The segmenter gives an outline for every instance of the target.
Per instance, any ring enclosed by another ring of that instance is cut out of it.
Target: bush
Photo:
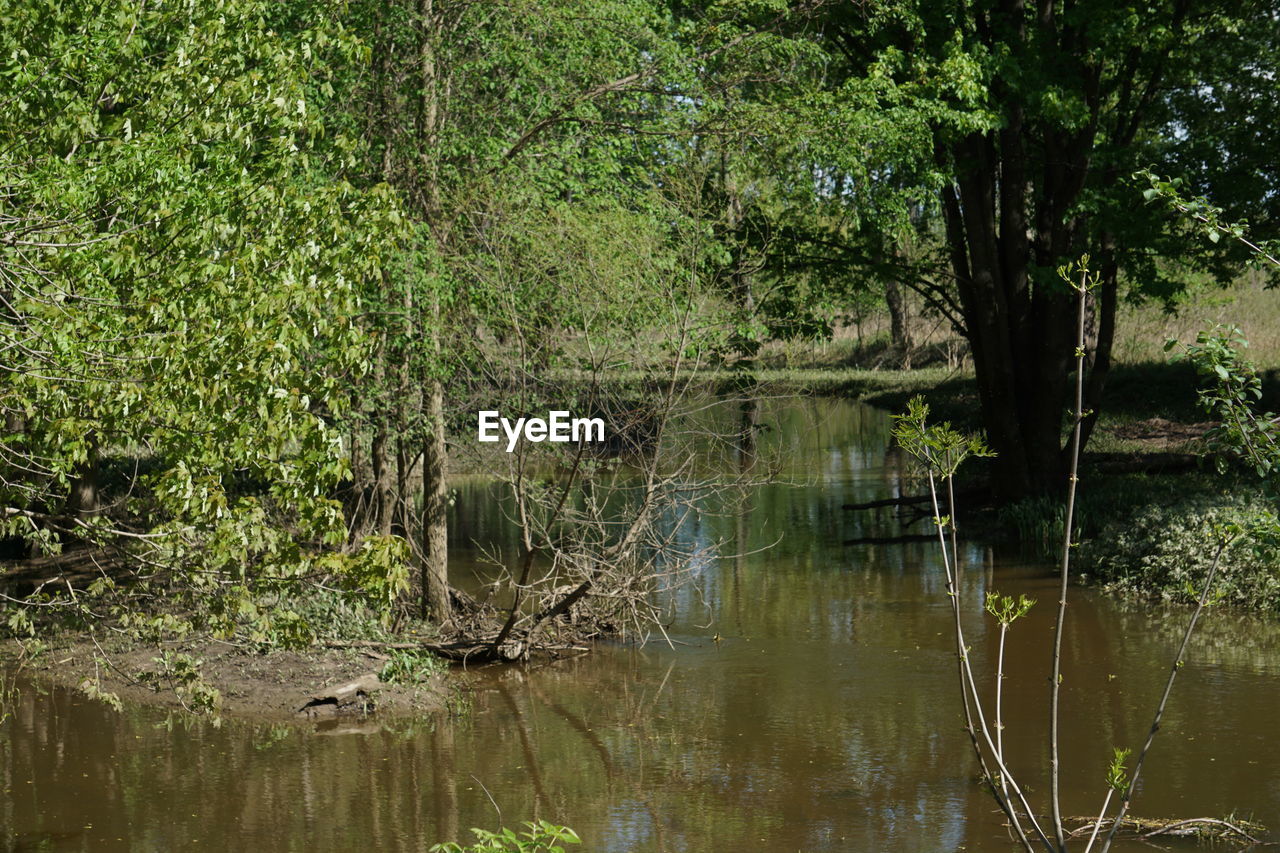
[[[390,652],[389,659],[380,672],[379,677],[384,682],[409,686],[416,686],[425,684],[434,676],[445,671],[447,667],[442,659],[426,651],[408,650],[396,650]]]
[[[1245,529],[1266,525],[1274,510],[1257,492],[1222,496],[1188,496],[1168,504],[1147,506],[1131,517],[1106,524],[1099,536],[1082,547],[1082,563],[1110,590],[1180,602],[1194,602],[1200,591],[1197,587],[1212,561],[1218,534],[1223,525],[1236,525]],[[1273,537],[1246,536],[1239,538],[1223,552],[1212,601],[1232,606],[1280,613],[1280,543]]]

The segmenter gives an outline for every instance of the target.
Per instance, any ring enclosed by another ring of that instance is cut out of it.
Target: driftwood
[[[375,706],[371,695],[381,683],[377,674],[369,673],[356,679],[311,697],[296,713],[309,718],[322,718],[351,715],[367,715],[373,712]]]
[[[588,647],[566,643],[541,643],[531,646],[520,640],[508,640],[495,650],[491,639],[465,639],[444,643],[424,642],[325,641],[321,645],[327,648],[345,649],[358,648],[377,650],[412,650],[428,652],[450,661],[467,664],[508,663],[526,659],[535,654],[546,654],[554,657],[564,653],[580,653],[589,651]]]
[[[1241,820],[1234,822],[1208,817],[1176,820],[1125,817],[1120,836],[1142,840],[1163,836],[1211,838],[1215,840],[1233,840],[1246,844],[1261,844],[1262,840],[1250,833],[1263,834],[1266,830],[1265,826],[1249,821]],[[1070,838],[1092,835],[1096,827],[1106,829],[1112,825],[1113,819],[1102,819],[1100,826],[1097,817],[1073,817],[1066,820],[1081,824],[1067,834]]]
[[[933,497],[927,495],[902,496],[865,502],[843,504],[842,509],[849,511],[859,511],[890,507],[911,508],[920,513],[920,507],[925,507],[923,512],[927,513]],[[973,489],[965,489],[956,492],[955,496],[957,503],[966,503],[981,499],[985,490]]]
[[[526,661],[533,657],[555,658],[590,651],[584,644],[601,634],[597,626],[576,626],[569,637],[546,636],[539,628],[552,620],[573,617],[574,607],[592,591],[593,581],[587,580],[575,586],[566,586],[554,590],[555,600],[531,617],[526,625],[503,635],[495,619],[495,614],[467,597],[472,612],[459,613],[447,627],[445,638],[437,640],[384,641],[358,640],[345,641],[339,640],[322,641],[321,645],[330,648],[381,651],[416,651],[427,652],[449,661],[466,665],[475,665]]]

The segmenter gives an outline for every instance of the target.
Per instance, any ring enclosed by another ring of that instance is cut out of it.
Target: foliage
[[[1129,780],[1125,764],[1132,752],[1130,748],[1113,748],[1113,755],[1107,771],[1106,780],[1108,787],[1117,793],[1121,793],[1127,788]]]
[[[358,190],[341,176],[356,143],[346,136],[326,136],[321,119],[334,92],[325,82],[334,67],[361,59],[361,48],[326,2],[281,5],[253,0],[161,5],[44,1],[0,4],[6,121],[0,126],[0,168],[7,177],[0,209],[6,347],[0,494],[3,532],[49,552],[75,541],[128,548],[145,565],[172,571],[180,602],[206,609],[221,633],[263,616],[254,600],[325,572],[348,577],[364,593],[378,584],[368,551],[349,559],[333,550],[345,541],[344,519],[332,492],[349,471],[334,419],[344,403],[338,387],[364,371],[368,347],[356,322],[363,280],[377,272],[382,249],[399,228],[396,205],[379,187]],[[96,592],[108,597],[115,585],[104,581]]]
[[[221,692],[206,682],[201,671],[203,661],[185,653],[165,653],[152,659],[157,668],[138,672],[137,677],[140,682],[151,686],[158,690],[164,688],[172,689],[187,712],[209,714],[216,718],[222,701]]]
[[[993,455],[979,436],[961,433],[947,422],[931,425],[927,423],[929,408],[921,395],[910,399],[906,413],[894,416],[895,424],[893,436],[899,447],[923,464],[928,474],[947,480],[953,477],[961,464],[967,459]]]
[[[1211,448],[1239,459],[1274,490],[1280,470],[1280,427],[1275,414],[1257,412],[1254,408],[1262,398],[1262,382],[1255,365],[1241,357],[1240,350],[1249,345],[1238,328],[1218,328],[1199,333],[1195,342],[1186,347],[1185,357],[1195,366],[1204,384],[1197,392],[1201,409],[1220,420],[1206,437]],[[1225,458],[1220,457],[1219,466],[1225,466]]]
[[[103,689],[100,676],[100,667],[107,665],[105,660],[95,657],[95,671],[92,678],[87,677],[83,679],[79,685],[79,689],[88,697],[102,702],[118,712],[123,711],[123,705],[118,695]]]
[[[1223,551],[1213,601],[1225,605],[1280,613],[1280,546],[1273,507],[1267,500],[1247,495],[1187,495],[1170,503],[1152,504],[1132,518],[1105,526],[1097,537],[1082,547],[1081,559],[1094,578],[1116,591],[1132,595],[1155,596],[1183,603],[1194,603],[1200,592],[1199,583],[1214,556],[1207,546],[1226,525],[1251,531],[1254,535],[1237,539]]]
[[[1159,208],[1133,208],[1145,179],[1130,177],[1145,164],[1186,172],[1237,217],[1247,211],[1264,228],[1275,221],[1275,196],[1245,178],[1250,168],[1273,169],[1257,132],[1276,90],[1268,58],[1279,44],[1274,4],[1200,3],[959,4],[945,0],[906,0],[876,5],[830,4],[820,7],[813,35],[828,52],[820,87],[825,95],[849,87],[865,93],[847,122],[830,122],[829,137],[810,146],[814,175],[835,176],[830,194],[846,203],[848,221],[866,223],[874,250],[824,250],[830,261],[874,269],[899,246],[922,238],[928,249],[896,272],[967,336],[971,346],[986,436],[995,451],[993,487],[1004,500],[1054,492],[1063,480],[1063,414],[1069,407],[1074,298],[1052,272],[1065,260],[1094,252],[1100,283],[1093,305],[1098,340],[1083,409],[1097,413],[1109,365],[1116,309],[1123,295],[1172,299],[1187,282],[1208,272],[1223,281],[1246,260],[1238,246],[1186,240]],[[844,164],[866,156],[865,130],[886,118],[917,131],[884,168],[845,188],[839,181]],[[899,191],[878,196],[896,215],[868,204],[862,185],[898,185]],[[1086,444],[1096,418],[1088,417],[1080,440]],[[921,225],[914,235],[902,225],[913,218]]]
[[[985,599],[984,608],[1002,627],[1007,627],[1027,614],[1037,601],[1023,594],[1019,595],[1017,599],[994,592],[988,592]]]
[[[16,678],[8,671],[0,672],[0,725],[4,724],[14,713],[20,698],[20,692],[16,682]]]
[[[564,853],[564,844],[580,844],[581,840],[572,829],[540,820],[536,822],[526,822],[527,831],[519,833],[505,827],[495,832],[475,828],[471,830],[478,840],[475,844],[464,846],[450,842],[435,845],[428,849],[434,853]]]
[[[389,653],[389,659],[384,665],[378,676],[384,682],[409,686],[418,686],[427,683],[434,676],[446,670],[442,660],[428,652],[402,649],[392,649]]]
[[[1207,471],[1164,475],[1138,474],[1118,474],[1100,477],[1080,493],[1073,521],[1077,540],[1086,543],[1104,538],[1110,530],[1120,529],[1148,506],[1177,504],[1189,495],[1223,494],[1228,487],[1247,493],[1251,487],[1235,478],[1223,479]],[[1044,558],[1055,556],[1064,535],[1065,509],[1061,501],[1048,497],[1026,499],[1000,507],[997,512],[997,528],[1002,531],[1011,531],[1019,542],[1029,546]],[[1088,554],[1082,554],[1083,565],[1088,565]]]

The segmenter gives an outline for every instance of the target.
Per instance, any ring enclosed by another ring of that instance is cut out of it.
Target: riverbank
[[[0,666],[10,674],[81,692],[118,710],[127,704],[158,707],[219,720],[225,718],[265,723],[364,722],[445,713],[459,706],[459,686],[447,673],[445,664],[429,656],[393,656],[373,648],[328,648],[322,645],[296,650],[270,649],[258,651],[207,638],[151,644],[113,632],[103,637],[91,633],[65,631],[44,633],[40,638],[0,642]]]
[[[1211,425],[1195,407],[1196,379],[1188,365],[1149,362],[1116,366],[1100,423],[1085,458],[1076,521],[1081,547],[1073,567],[1079,579],[1122,597],[1176,602],[1192,601],[1207,558],[1203,545],[1213,524],[1227,522],[1246,526],[1264,509],[1257,484],[1242,475],[1217,473],[1203,437]],[[156,630],[164,643],[143,642],[139,633],[101,632],[96,644],[84,634],[54,631],[24,645],[11,640],[4,656],[34,672],[46,672],[58,682],[106,699],[154,704],[212,714],[273,720],[308,719],[298,712],[318,696],[364,677],[380,677],[373,704],[382,715],[430,713],[444,709],[450,700],[449,678],[424,654],[415,664],[383,654],[388,644],[424,638],[381,629],[373,618],[331,613],[318,605],[302,614],[305,624],[320,631],[311,649],[297,650],[269,638],[256,645],[184,638],[165,632],[162,612]],[[773,402],[790,396],[858,400],[890,413],[903,410],[911,397],[920,394],[930,403],[935,417],[967,430],[979,430],[977,393],[971,371],[937,366],[906,370],[811,368],[761,368],[750,392]],[[1060,499],[1036,499],[964,519],[967,532],[984,541],[1020,542],[1032,558],[1055,556],[1061,540],[1063,509]],[[1280,551],[1241,542],[1224,553],[1217,603],[1248,611],[1280,615]],[[708,388],[741,382],[742,374],[728,371],[708,377]],[[1265,389],[1273,399],[1278,386],[1276,370],[1266,374]],[[397,683],[391,672],[409,666],[409,685]],[[360,712],[359,703],[347,703],[347,711]]]

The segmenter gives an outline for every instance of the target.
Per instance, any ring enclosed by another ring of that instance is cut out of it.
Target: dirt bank
[[[453,676],[438,671],[411,685],[389,683],[380,678],[388,657],[372,650],[338,650],[276,651],[260,654],[217,642],[169,643],[156,647],[72,635],[24,645],[10,639],[0,645],[0,665],[11,673],[20,670],[28,677],[52,682],[125,703],[157,706],[199,714],[252,721],[312,723],[323,720],[391,718],[447,712],[459,695],[460,685]],[[186,661],[196,662],[198,679],[189,677]]]

